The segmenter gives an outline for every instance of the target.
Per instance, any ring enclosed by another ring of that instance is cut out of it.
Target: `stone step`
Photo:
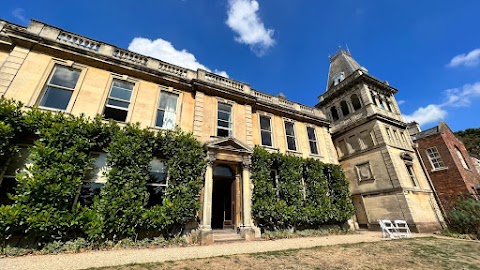
[[[222,230],[213,230],[213,234],[214,242],[227,242],[240,241],[244,241],[244,239],[239,235],[241,234],[236,233],[236,231],[232,229],[224,229]]]

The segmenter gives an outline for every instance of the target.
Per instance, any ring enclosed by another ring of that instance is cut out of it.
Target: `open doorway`
[[[212,229],[220,229],[233,228],[233,224],[235,223],[235,184],[234,186],[235,175],[229,166],[225,165],[217,165],[214,169],[212,201],[212,219],[211,223]]]

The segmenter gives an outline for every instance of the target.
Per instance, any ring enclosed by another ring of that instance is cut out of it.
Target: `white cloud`
[[[445,118],[447,114],[447,111],[443,110],[440,105],[431,104],[425,107],[421,107],[414,112],[413,114],[409,115],[403,115],[405,121],[408,122],[415,121],[421,125],[438,121]]]
[[[461,54],[456,56],[452,58],[450,62],[447,66],[450,67],[457,67],[463,65],[469,67],[474,67],[480,64],[480,48],[478,48],[473,50],[466,54]]]
[[[442,106],[463,107],[468,107],[471,103],[471,98],[476,96],[480,96],[480,82],[477,82],[473,84],[467,84],[460,88],[455,88],[446,90],[445,93],[447,97],[447,101]]]
[[[429,123],[436,122],[446,117],[448,113],[446,108],[451,107],[467,107],[471,105],[472,98],[480,96],[480,81],[472,84],[466,84],[460,88],[447,89],[443,92],[446,97],[445,103],[439,104],[431,104],[425,107],[421,107],[411,114],[409,115],[404,115],[404,119],[408,122],[415,121],[421,125]]]
[[[141,37],[136,37],[129,43],[128,50],[148,56],[150,56],[169,63],[193,70],[202,69],[212,72],[209,68],[199,62],[193,54],[184,49],[178,50],[173,46],[171,42],[160,38],[153,40]],[[215,69],[214,73],[218,74],[225,77],[229,77],[226,72]]]
[[[398,100],[397,103],[399,105],[401,105],[405,103],[407,101],[403,100]]]
[[[226,23],[238,36],[234,37],[236,41],[243,44],[249,45],[252,50],[257,56],[261,56],[265,54],[267,50],[275,44],[275,40],[273,39],[274,29],[266,29],[261,19],[257,13],[259,9],[259,3],[255,0],[229,0],[228,17]]]
[[[12,16],[17,19],[22,23],[26,24],[30,21],[26,18],[26,11],[22,8],[15,8],[12,12]]]

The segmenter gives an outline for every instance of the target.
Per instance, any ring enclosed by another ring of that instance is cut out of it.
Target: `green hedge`
[[[56,240],[65,240],[84,237],[92,241],[99,241],[107,239],[137,238],[142,231],[154,231],[155,235],[162,234],[168,236],[178,233],[189,221],[194,221],[199,208],[199,197],[205,166],[205,152],[199,142],[190,135],[179,130],[159,132],[142,129],[137,125],[128,125],[121,127],[113,122],[106,123],[99,117],[91,119],[58,113],[45,112],[34,109],[22,111],[22,104],[0,98],[0,135],[5,135],[0,138],[0,169],[4,169],[15,152],[20,138],[29,137],[34,138],[34,144],[30,147],[29,166],[17,175],[17,184],[16,193],[11,196],[14,204],[0,206],[0,236],[6,241],[10,238],[24,239],[41,245]],[[75,202],[83,180],[87,180],[93,167],[94,159],[91,152],[103,151],[107,153],[107,165],[111,168],[106,175],[108,181],[99,196],[95,197],[93,205],[83,206]],[[155,155],[165,161],[168,169],[169,184],[165,191],[164,202],[147,208],[148,196],[146,185],[149,179],[149,164]]]
[[[275,153],[270,153],[261,147],[256,147],[252,159],[252,180],[254,185],[252,213],[258,226],[269,230],[317,228],[323,225],[345,223],[353,214],[353,206],[351,202],[346,179],[339,165],[326,164],[314,159],[307,159]],[[277,172],[277,181],[273,180],[272,169]]]

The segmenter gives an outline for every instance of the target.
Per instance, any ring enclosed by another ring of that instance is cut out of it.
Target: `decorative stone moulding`
[[[80,47],[85,48],[83,49],[91,50],[97,52],[99,51],[101,44],[92,40],[76,35],[69,33],[65,32],[61,32],[57,38],[58,41],[66,43],[73,46]]]

